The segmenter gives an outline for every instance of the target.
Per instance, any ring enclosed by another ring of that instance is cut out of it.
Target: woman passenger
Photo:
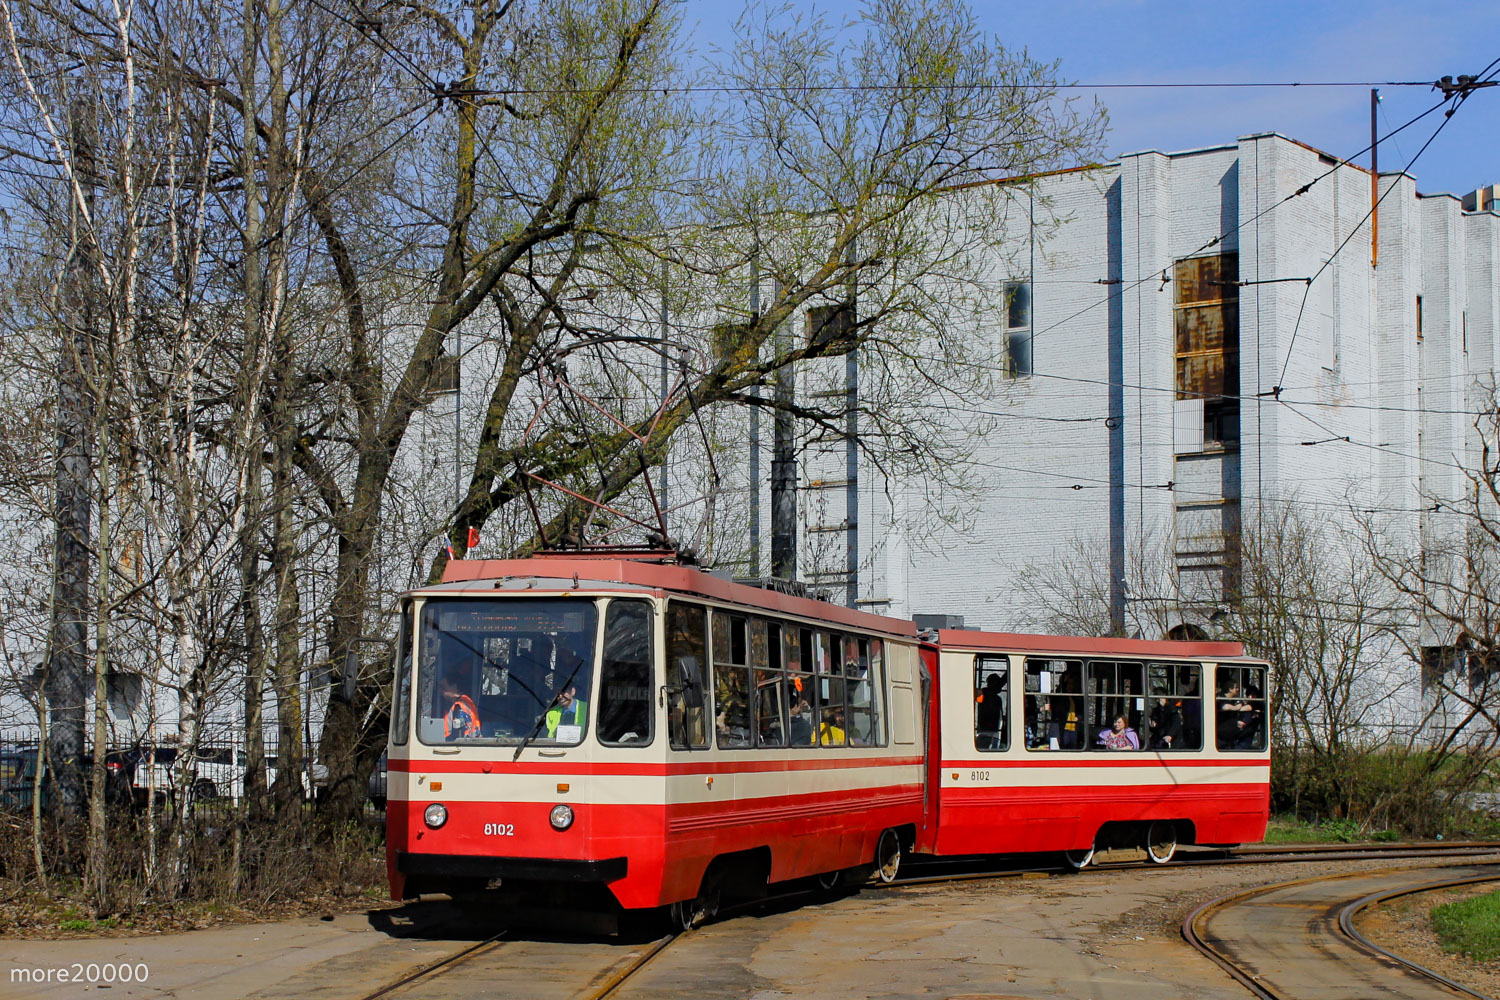
[[[1130,727],[1128,717],[1122,714],[1115,717],[1112,728],[1100,731],[1099,736],[1099,741],[1107,750],[1140,750],[1140,742],[1136,732]]]

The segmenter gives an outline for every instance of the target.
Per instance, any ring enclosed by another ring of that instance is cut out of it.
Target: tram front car
[[[647,587],[539,575],[535,564],[485,564],[499,571],[493,579],[452,581],[404,598],[389,751],[387,823],[387,859],[392,898],[412,898],[426,892],[465,893],[500,880],[503,888],[533,902],[573,907],[614,898],[625,908],[659,905],[662,862],[663,769],[652,754],[656,708],[652,626],[657,599]]]

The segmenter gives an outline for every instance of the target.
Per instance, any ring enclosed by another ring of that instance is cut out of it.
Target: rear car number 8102
[[[484,835],[489,836],[514,836],[514,828],[513,824],[496,823],[486,823],[484,826]]]

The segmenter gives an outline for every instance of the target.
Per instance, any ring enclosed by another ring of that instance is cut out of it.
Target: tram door
[[[923,822],[915,847],[916,853],[930,853],[934,851],[939,822],[939,801],[941,758],[941,747],[938,724],[940,713],[936,692],[939,686],[933,682],[938,670],[939,647],[924,644],[920,647],[917,665],[918,677],[918,714],[922,739]],[[910,712],[900,694],[895,693],[894,714],[899,721],[902,712]],[[897,727],[894,738],[899,745],[901,739],[901,729]],[[894,682],[893,689],[899,691]]]

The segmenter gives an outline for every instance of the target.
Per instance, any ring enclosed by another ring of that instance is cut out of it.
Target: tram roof
[[[556,589],[587,589],[590,584],[622,585],[716,600],[892,635],[916,637],[914,623],[726,580],[694,568],[659,560],[635,559],[618,556],[598,557],[546,554],[524,559],[496,560],[449,560],[443,573],[443,589],[471,591],[479,588],[449,586],[505,579],[532,578],[539,582],[538,589],[555,589],[541,586],[543,582],[556,582]]]
[[[972,650],[993,650],[1010,652],[1069,655],[1110,655],[1142,657],[1217,659],[1245,657],[1243,644],[1234,642],[1160,640],[1042,635],[1034,634],[943,629],[938,632],[938,644],[944,648]]]

